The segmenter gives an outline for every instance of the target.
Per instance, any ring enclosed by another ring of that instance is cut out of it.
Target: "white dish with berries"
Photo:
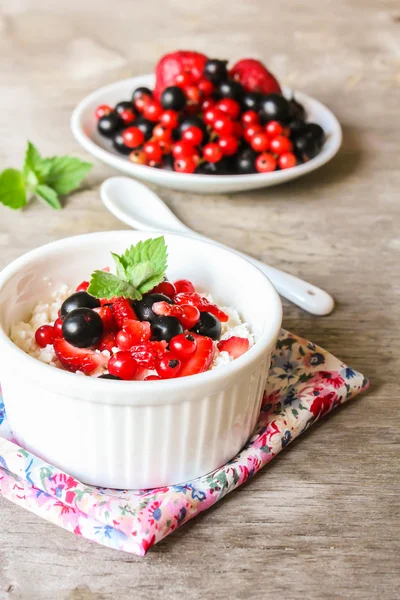
[[[329,161],[339,149],[342,138],[341,127],[332,112],[318,101],[302,93],[281,87],[275,78],[260,61],[249,59],[240,60],[228,71],[224,61],[212,60],[196,52],[179,51],[163,56],[156,66],[156,74],[136,77],[101,88],[88,96],[75,109],[71,122],[72,131],[78,142],[90,153],[103,162],[127,174],[146,181],[175,189],[204,193],[232,192],[275,185],[311,172]],[[211,82],[214,67],[225,72],[221,80]]]
[[[103,312],[95,297],[90,309],[79,304],[65,313],[60,335],[46,338],[52,331],[43,334],[49,345],[42,349],[34,340],[35,331],[44,324],[52,325],[65,298],[70,298],[77,286],[99,268],[113,267],[110,251],[122,255],[128,247],[152,236],[140,232],[120,231],[83,235],[48,244],[14,261],[0,275],[0,343],[1,353],[0,378],[8,417],[16,440],[24,447],[86,483],[113,488],[148,488],[186,481],[211,471],[234,456],[246,442],[256,422],[271,356],[281,326],[281,303],[273,286],[259,270],[237,254],[210,243],[177,235],[164,234],[168,250],[167,275],[170,281],[189,280],[196,288],[195,304],[207,313],[227,310],[227,318],[212,335],[214,340],[193,325],[194,313],[180,308],[189,306],[188,297],[150,304],[160,319],[190,320],[174,331],[171,340],[148,340],[149,328],[153,337],[160,334],[160,326],[133,318],[127,319],[128,327],[114,328],[115,341],[105,350],[100,350],[97,327],[100,319],[105,334],[105,322],[114,310],[114,301]],[[144,335],[146,343],[162,345],[156,368],[142,369],[139,356],[124,380],[108,379],[98,376],[113,370],[108,364],[121,350],[129,335]],[[73,321],[86,315],[85,310],[90,311],[89,328],[82,333]],[[139,289],[146,269],[133,269]],[[173,365],[159,366],[167,353],[173,353]],[[100,270],[99,278],[108,280],[111,273]],[[64,327],[71,339],[77,347],[66,341]],[[177,295],[193,292],[180,288]],[[170,341],[181,336],[181,345]],[[129,304],[135,309],[142,300]],[[170,309],[178,317],[167,315]],[[89,349],[81,344],[93,344]]]

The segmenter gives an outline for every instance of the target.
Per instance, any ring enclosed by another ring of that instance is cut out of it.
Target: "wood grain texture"
[[[331,107],[344,126],[344,145],[332,163],[302,179],[276,188],[227,196],[201,196],[158,190],[171,207],[190,227],[326,288],[338,300],[335,312],[327,318],[315,318],[284,302],[285,327],[324,346],[370,378],[371,390],[306,433],[248,484],[156,546],[144,559],[112,551],[77,538],[0,498],[0,599],[81,600],[121,598],[159,599],[236,598],[362,599],[397,600],[400,588],[399,497],[399,375],[400,149],[400,6],[395,0],[339,0],[267,2],[148,0],[144,2],[71,0],[65,3],[40,0],[3,0],[0,10],[0,168],[21,165],[26,138],[33,140],[45,154],[73,153],[87,158],[69,133],[69,118],[74,105],[92,89],[121,78],[151,71],[159,55],[177,46],[199,49],[213,56],[236,58],[247,55],[263,58],[285,83],[306,91]],[[22,214],[0,207],[0,267],[35,246],[72,234],[123,228],[99,202],[98,186],[112,171],[97,164],[83,190],[69,197],[64,212],[52,212],[34,201]]]

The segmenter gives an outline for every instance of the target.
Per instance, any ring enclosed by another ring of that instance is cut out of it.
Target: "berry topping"
[[[117,353],[110,358],[108,362],[108,369],[109,373],[118,377],[124,380],[133,380],[135,376],[138,369],[138,364],[129,351],[122,351]]]
[[[54,327],[50,325],[43,325],[36,330],[35,335],[35,340],[38,345],[42,348],[46,347],[48,345],[52,344],[57,334],[57,333]]]
[[[72,345],[81,348],[87,348],[96,345],[99,341],[103,333],[103,323],[98,313],[88,308],[78,308],[68,313],[63,320],[62,333],[65,340]]]
[[[196,352],[185,362],[183,362],[178,376],[181,377],[192,375],[206,371],[211,367],[214,356],[214,346],[211,338],[199,336],[195,334],[193,336],[196,342]]]
[[[151,322],[157,317],[157,314],[153,312],[152,308],[155,303],[165,303],[172,304],[172,300],[168,296],[161,293],[149,293],[144,296],[142,300],[138,301],[135,305],[135,309],[137,316],[141,322],[145,320]]]
[[[107,359],[103,354],[86,348],[78,348],[70,344],[65,340],[61,338],[56,338],[53,343],[55,353],[59,361],[67,370],[75,372],[80,371],[87,375],[91,373],[99,367],[106,367]]]
[[[133,346],[130,350],[131,353],[140,367],[145,368],[150,370],[155,369],[156,361],[162,356],[166,350],[167,346],[167,342],[164,340],[160,341],[149,341],[145,343],[139,345]]]
[[[100,307],[100,300],[84,291],[80,291],[76,292],[70,296],[62,303],[60,311],[61,318],[63,318],[70,312],[78,308],[92,308]]]
[[[195,288],[193,284],[188,280],[184,279],[180,280],[178,280],[174,282],[175,290],[176,290],[176,294],[181,293],[193,293],[195,292]]]
[[[225,340],[220,341],[217,345],[218,349],[222,352],[223,351],[227,352],[235,359],[244,354],[249,348],[249,339],[233,336]]]
[[[197,346],[196,340],[193,335],[189,334],[181,334],[171,339],[169,343],[169,347],[171,351],[178,357],[182,360],[185,360],[189,358],[195,353]]]
[[[151,327],[151,333],[153,338],[157,340],[164,340],[168,342],[174,337],[180,334],[184,331],[183,327],[181,323],[176,317],[170,316],[160,316],[153,320]]]
[[[185,304],[189,305],[194,306],[200,310],[200,312],[209,312],[218,318],[222,322],[227,322],[230,318],[216,305],[211,303],[205,298],[201,296],[197,293],[181,293],[176,295],[175,299],[175,303],[179,305],[183,305]]]
[[[200,319],[197,323],[192,329],[194,332],[204,336],[210,337],[211,339],[216,340],[220,337],[221,333],[221,322],[214,315],[209,312],[200,312]]]
[[[120,350],[130,350],[134,346],[150,340],[151,333],[150,322],[144,321],[126,320],[124,326],[116,335],[116,344]]]
[[[155,367],[158,374],[162,379],[167,379],[172,378],[177,376],[181,368],[181,362],[178,357],[175,356],[169,352],[167,352],[160,358]]]
[[[120,298],[115,301],[111,306],[112,314],[113,312],[114,319],[118,328],[122,328],[124,325],[126,320],[137,320],[137,317],[131,303],[131,301],[125,298]]]

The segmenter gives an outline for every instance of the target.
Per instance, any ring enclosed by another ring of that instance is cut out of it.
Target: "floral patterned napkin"
[[[71,532],[114,549],[143,556],[150,547],[201,512],[210,507],[255,474],[292,441],[323,416],[368,387],[368,381],[359,373],[348,367],[332,355],[308,341],[282,330],[273,359],[259,419],[254,433],[240,453],[225,465],[211,473],[186,484],[148,490],[115,490],[91,487],[83,484],[15,444],[8,428],[4,406],[0,391],[0,491],[4,497]]]

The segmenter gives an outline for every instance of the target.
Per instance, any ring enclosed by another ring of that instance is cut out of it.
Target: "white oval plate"
[[[321,152],[314,158],[308,162],[289,169],[262,174],[238,175],[224,175],[226,176],[185,174],[134,164],[114,150],[110,141],[99,134],[97,130],[97,123],[94,112],[97,106],[103,104],[114,105],[122,100],[130,100],[134,89],[141,86],[154,88],[154,75],[143,75],[117,82],[99,89],[89,95],[80,102],[72,114],[71,127],[74,137],[89,153],[102,162],[126,174],[141,180],[177,190],[201,193],[227,193],[266,187],[286,182],[311,172],[328,162],[337,152],[341,145],[342,135],[340,124],[332,112],[320,102],[300,92],[295,92],[296,99],[304,105],[309,120],[320,124],[326,133],[326,140]],[[288,88],[284,88],[284,94],[289,98],[292,91]]]

